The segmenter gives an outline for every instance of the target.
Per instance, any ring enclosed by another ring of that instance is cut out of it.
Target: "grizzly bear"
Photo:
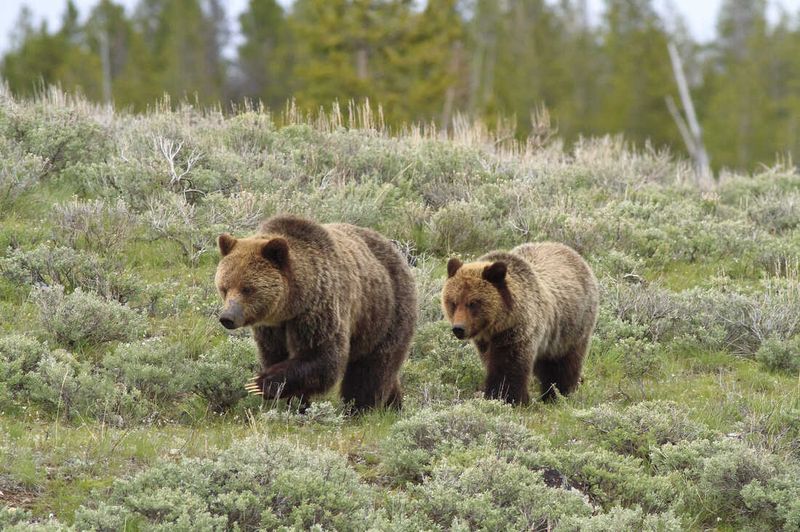
[[[250,326],[259,351],[262,368],[247,387],[249,391],[271,398],[300,398],[304,405],[309,396],[327,391],[341,379],[340,394],[356,411],[382,406],[401,407],[402,397],[398,374],[408,354],[417,314],[415,283],[406,260],[393,244],[375,231],[347,224],[322,224],[290,215],[278,215],[263,222],[256,236],[238,239],[224,233],[217,238],[221,257],[214,282],[225,304],[219,320],[226,329]]]
[[[528,382],[532,371],[540,382],[542,400],[553,400],[556,396],[556,389],[565,396],[573,391],[580,380],[581,370],[598,313],[598,286],[592,270],[577,252],[562,244],[545,242],[518,246],[509,252],[495,251],[480,257],[476,262],[464,264],[457,258],[451,258],[447,265],[447,275],[442,294],[443,311],[451,324],[454,335],[460,339],[470,339],[474,344],[486,369],[485,396],[520,404],[529,403]]]

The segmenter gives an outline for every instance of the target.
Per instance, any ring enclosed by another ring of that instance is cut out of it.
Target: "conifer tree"
[[[238,48],[239,79],[235,81],[236,85],[235,93],[239,96],[260,100],[273,109],[280,109],[292,95],[291,85],[292,69],[292,36],[287,23],[286,14],[276,0],[250,0],[248,8],[239,18],[242,34],[244,41]]]
[[[778,147],[771,144],[769,130],[772,126],[767,117],[771,104],[767,90],[766,67],[770,60],[767,38],[766,0],[724,0],[718,22],[718,38],[712,60],[705,71],[708,95],[706,125],[708,146],[713,160],[719,166],[750,168],[755,162],[773,160]]]
[[[606,0],[601,32],[601,60],[604,66],[597,101],[599,112],[593,129],[616,133],[626,133],[630,139],[641,142],[649,138],[657,145],[669,144],[678,145],[680,141],[665,104],[665,96],[676,93],[667,49],[668,37],[650,0]]]

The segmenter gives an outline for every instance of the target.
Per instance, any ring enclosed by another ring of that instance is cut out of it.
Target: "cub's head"
[[[448,277],[444,285],[442,295],[442,303],[444,314],[452,325],[452,331],[457,338],[464,339],[497,332],[498,325],[503,321],[511,306],[511,296],[506,282],[507,266],[505,262],[478,262],[463,264],[458,258],[451,258],[447,265]]]
[[[224,302],[224,307],[219,319],[222,325],[229,329],[261,324],[266,325],[275,325],[286,320],[284,316],[291,272],[291,256],[288,241],[282,237],[268,238],[257,237],[237,239],[228,234],[223,234],[218,237],[218,245],[222,258],[218,265],[215,278],[216,287]]]

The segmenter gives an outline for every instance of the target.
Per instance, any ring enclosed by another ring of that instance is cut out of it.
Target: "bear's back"
[[[555,312],[557,326],[553,327],[548,341],[542,347],[551,350],[558,350],[560,346],[571,345],[572,337],[587,334],[593,329],[597,316],[599,300],[599,291],[596,279],[590,267],[582,257],[570,247],[559,243],[544,242],[533,244],[524,244],[513,249],[511,253],[522,258],[530,265],[539,287],[542,300],[547,302]]]
[[[358,310],[356,322],[352,323],[355,331],[367,331],[390,327],[392,321],[415,322],[416,312],[416,286],[411,272],[406,260],[393,243],[374,230],[348,224],[327,224],[323,226],[330,232],[343,255],[348,266],[355,275],[357,287],[354,291],[358,300],[354,302]]]
[[[594,275],[591,269],[584,259],[573,249],[563,244],[554,242],[540,242],[523,244],[512,249],[511,253],[524,259],[530,266],[538,280],[552,286],[566,285],[572,285],[576,288],[580,287],[582,291],[591,292],[597,290]]]

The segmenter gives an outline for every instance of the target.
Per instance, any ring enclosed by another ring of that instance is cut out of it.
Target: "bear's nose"
[[[235,328],[235,324],[233,320],[227,317],[221,317],[219,320],[222,325],[227,329],[233,329]]]
[[[465,337],[466,333],[464,326],[456,325],[452,327],[452,331],[455,336],[459,339],[463,339]]]

